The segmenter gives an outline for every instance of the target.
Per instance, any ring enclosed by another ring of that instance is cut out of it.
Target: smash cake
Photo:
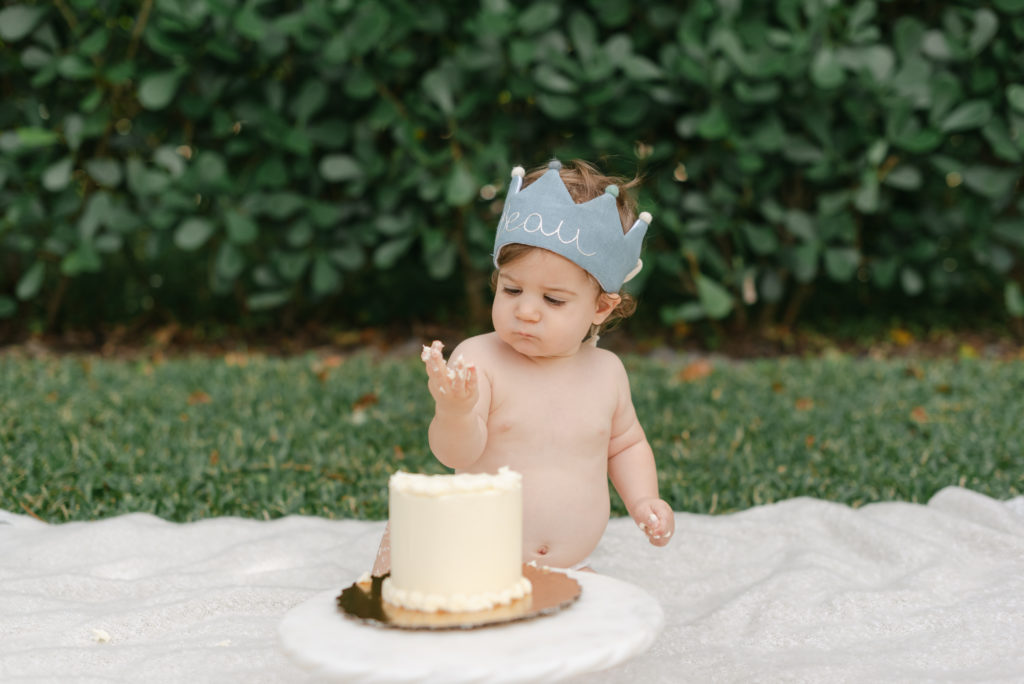
[[[522,554],[522,476],[504,466],[495,474],[428,475],[397,472],[389,479],[389,511],[391,562],[390,576],[384,579],[381,594],[384,602],[410,610],[428,613],[444,612],[457,613],[480,611],[506,605],[532,594],[532,583],[523,575]]]

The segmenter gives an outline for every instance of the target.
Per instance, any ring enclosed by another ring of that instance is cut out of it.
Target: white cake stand
[[[393,684],[412,682],[442,682],[448,684],[468,682],[551,682],[612,667],[648,649],[662,627],[664,616],[658,601],[640,588],[620,580],[592,573],[570,572],[583,588],[579,601],[554,615],[467,631],[410,631],[375,627],[346,618],[337,608],[336,599],[342,588],[321,593],[288,612],[277,629],[286,654],[315,674],[326,679]]]

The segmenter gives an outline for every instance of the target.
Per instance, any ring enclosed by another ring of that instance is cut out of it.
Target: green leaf
[[[10,5],[0,11],[0,38],[8,42],[14,42],[23,38],[33,30],[40,19],[45,13],[45,8],[40,6]]]
[[[899,261],[896,257],[880,258],[870,263],[870,270],[873,282],[879,287],[883,289],[887,289],[891,287],[895,281],[899,267]]]
[[[1020,174],[1019,170],[977,165],[966,168],[963,174],[963,180],[965,185],[978,194],[993,199],[1003,197],[1011,193]]]
[[[903,190],[911,191],[919,189],[923,183],[923,175],[917,167],[907,164],[900,164],[889,171],[883,179],[883,184]]]
[[[321,296],[333,293],[339,290],[342,282],[341,275],[334,267],[328,257],[319,254],[314,261],[311,277],[311,283],[314,294]]]
[[[529,7],[519,15],[518,22],[519,27],[523,32],[528,34],[537,33],[546,29],[556,22],[560,15],[560,9],[558,4],[545,2],[537,2]]]
[[[237,32],[255,42],[261,41],[266,35],[268,27],[267,23],[258,13],[251,3],[246,3],[246,6],[235,16],[234,27]]]
[[[73,277],[87,272],[91,273],[95,273],[100,271],[102,267],[102,262],[97,252],[89,245],[82,244],[63,258],[61,264],[61,270],[62,274]]]
[[[1024,249],[1024,218],[1003,218],[996,221],[993,226],[993,234],[1008,243]]]
[[[49,166],[43,173],[41,181],[44,187],[51,192],[57,192],[62,190],[68,186],[72,178],[73,160],[71,157],[65,157]]]
[[[953,51],[945,34],[941,30],[934,29],[926,32],[923,37],[921,45],[922,51],[928,56],[937,61],[947,61],[953,58]]]
[[[642,82],[660,79],[664,77],[664,71],[655,63],[649,59],[641,55],[629,55],[621,64],[624,74],[633,81]]]
[[[879,183],[876,172],[871,169],[865,169],[861,175],[861,186],[855,191],[853,202],[855,207],[864,214],[871,214],[877,211],[879,207]]]
[[[245,265],[245,258],[241,251],[230,242],[224,241],[220,247],[215,262],[215,271],[218,277],[228,281],[232,281],[240,275],[244,269]]]
[[[428,274],[432,279],[441,280],[451,275],[455,271],[457,252],[455,244],[449,241],[444,243],[439,249],[425,251],[424,256],[426,262]]]
[[[823,89],[832,89],[841,85],[845,80],[845,74],[841,63],[834,50],[828,47],[823,47],[816,54],[811,63],[811,79],[817,87]]]
[[[986,100],[972,100],[958,106],[945,117],[940,125],[940,129],[945,133],[981,127],[992,117],[992,105]]]
[[[137,94],[140,103],[147,109],[156,110],[162,109],[170,103],[176,94],[181,76],[179,71],[175,70],[166,71],[149,74],[142,78]]]
[[[437,68],[432,70],[425,74],[422,80],[422,87],[428,96],[445,115],[451,115],[454,110],[454,87],[450,70]]]
[[[743,228],[743,232],[752,249],[756,254],[763,255],[770,255],[775,253],[778,248],[778,239],[774,231],[767,227],[750,224],[744,224]]]
[[[712,279],[700,274],[697,278],[697,287],[700,304],[707,316],[713,319],[721,319],[728,315],[733,307],[733,298],[725,288]]]
[[[982,129],[982,133],[996,156],[1006,161],[1015,162],[1020,162],[1022,158],[1021,150],[1016,145],[1011,137],[1006,123],[998,116],[994,116]]]
[[[361,178],[363,174],[362,168],[357,160],[351,156],[339,154],[332,154],[324,157],[321,161],[319,167],[320,174],[325,179],[332,182],[347,181]]]
[[[279,290],[277,291],[265,292],[252,295],[247,298],[247,306],[252,311],[261,311],[279,307],[285,304],[290,299],[290,293],[286,290]]]
[[[713,104],[701,117],[697,127],[697,132],[704,138],[708,140],[715,140],[724,138],[730,133],[730,125],[723,108],[717,104]]]
[[[37,261],[22,275],[17,284],[15,293],[18,299],[24,301],[31,299],[36,296],[40,290],[45,278],[45,264],[41,261]]]
[[[1011,316],[1018,317],[1024,317],[1024,294],[1019,284],[1014,281],[1006,283],[1004,290],[1004,300],[1007,311]]]
[[[900,280],[903,291],[908,295],[913,297],[923,292],[925,283],[923,278],[915,268],[908,266],[904,266],[900,272]]]
[[[1007,100],[1013,109],[1020,113],[1024,113],[1024,84],[1011,84],[1006,87],[1006,96]]]
[[[86,171],[99,185],[109,187],[116,187],[121,183],[123,176],[121,165],[118,160],[111,158],[94,158],[86,161],[84,165]]]
[[[322,79],[312,78],[306,81],[293,102],[290,108],[297,121],[302,125],[310,119],[326,104],[328,97],[328,90]]]
[[[343,247],[337,248],[330,251],[329,255],[332,260],[342,268],[349,271],[355,271],[361,268],[365,262],[365,255],[361,247],[354,242]]]
[[[252,242],[258,237],[258,227],[254,220],[249,216],[234,209],[229,209],[224,212],[223,216],[225,223],[228,237],[234,244],[247,244]]]
[[[93,77],[95,71],[92,64],[76,54],[71,54],[60,58],[57,64],[57,72],[64,78],[70,80],[85,80]]]
[[[212,235],[214,231],[214,227],[211,222],[201,217],[191,217],[183,221],[175,231],[174,240],[175,244],[181,249],[185,251],[194,251],[203,246]]]
[[[461,206],[467,204],[474,199],[478,191],[477,181],[467,166],[461,162],[454,164],[453,170],[446,183],[445,192],[445,202],[451,206]]]
[[[566,96],[538,93],[535,98],[537,105],[543,113],[554,119],[563,120],[571,118],[577,115],[579,111],[579,103],[578,99]]]
[[[538,85],[550,91],[558,93],[572,93],[577,90],[577,86],[576,82],[566,76],[550,65],[548,64],[541,64],[534,71],[533,75],[535,80]]]
[[[840,282],[848,282],[856,272],[860,264],[860,253],[856,248],[848,247],[839,247],[837,248],[827,248],[824,253],[824,260],[826,271],[833,280]]]
[[[815,240],[817,236],[817,232],[812,217],[802,210],[793,209],[787,211],[783,219],[787,230],[790,234],[808,242]]]
[[[790,264],[794,277],[799,283],[811,283],[818,273],[819,253],[818,246],[814,243],[802,243],[791,248],[789,256],[790,260]]]
[[[968,47],[971,54],[975,56],[979,54],[990,42],[997,32],[999,24],[997,14],[986,8],[975,10],[974,17],[974,26],[968,41]]]
[[[5,295],[0,295],[0,319],[10,318],[17,312],[17,302],[13,299]]]
[[[385,242],[378,246],[374,252],[373,258],[373,262],[376,268],[380,270],[387,270],[393,267],[402,256],[407,252],[413,241],[411,237],[404,237]]]

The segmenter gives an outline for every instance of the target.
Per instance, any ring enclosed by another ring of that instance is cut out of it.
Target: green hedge
[[[586,4],[482,2],[187,0],[15,0],[0,8],[0,310],[7,326],[83,324],[148,316],[288,321],[320,311],[347,322],[416,316],[485,316],[489,248],[510,166],[539,164],[551,156],[592,158],[612,172],[646,177],[640,205],[655,215],[639,289],[665,322],[720,319],[794,322],[807,300],[964,303],[1024,317],[1024,202],[1021,198],[1024,112],[1024,0],[942,2],[813,0],[654,2],[592,0]]]

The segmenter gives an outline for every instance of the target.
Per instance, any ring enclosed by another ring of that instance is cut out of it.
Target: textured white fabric
[[[651,649],[623,665],[586,678],[587,682],[950,681],[1024,681],[1024,498],[1002,503],[964,489],[947,488],[925,505],[886,502],[855,509],[814,499],[796,499],[723,517],[676,513],[677,530],[669,547],[654,549],[629,519],[614,519],[592,559],[594,570],[637,584],[662,602],[666,627]],[[139,514],[86,523],[46,525],[25,516],[0,511],[0,681],[294,682],[306,680],[306,673],[282,652],[276,626],[290,609],[324,590],[345,587],[371,566],[384,523],[292,517],[270,522],[223,518],[182,525]]]

